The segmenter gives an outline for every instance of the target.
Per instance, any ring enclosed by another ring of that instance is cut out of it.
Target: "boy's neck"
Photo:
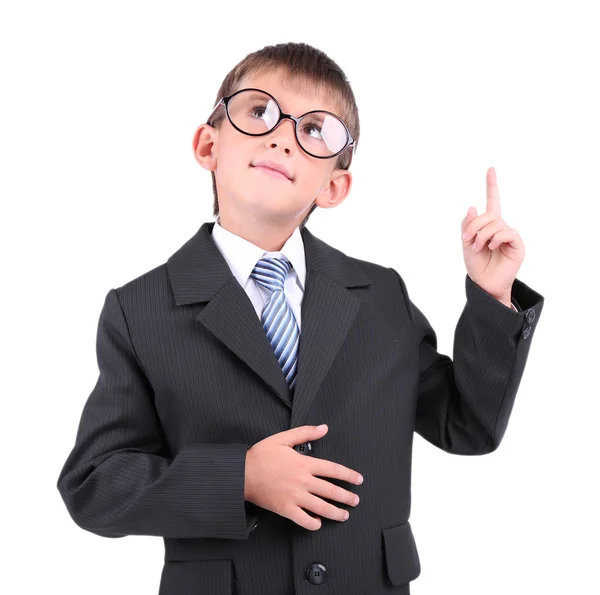
[[[276,252],[281,250],[296,228],[298,224],[292,224],[290,228],[280,227],[274,228],[254,219],[247,222],[243,225],[239,224],[234,218],[220,216],[218,224],[228,231],[246,240],[268,252]]]

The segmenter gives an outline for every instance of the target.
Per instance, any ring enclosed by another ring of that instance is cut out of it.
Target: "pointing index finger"
[[[487,173],[486,179],[487,191],[487,203],[486,210],[492,210],[499,216],[501,216],[501,209],[499,191],[498,187],[495,168],[489,167]]]

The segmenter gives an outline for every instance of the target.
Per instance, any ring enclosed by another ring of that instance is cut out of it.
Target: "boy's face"
[[[195,157],[202,167],[215,173],[221,221],[238,223],[248,221],[292,229],[304,219],[314,203],[323,208],[331,208],[341,203],[349,193],[352,177],[349,171],[334,169],[338,157],[327,159],[314,158],[303,151],[296,141],[293,121],[285,118],[271,133],[261,136],[251,136],[241,133],[232,126],[221,105],[219,109],[223,116],[219,130],[203,123],[196,130],[193,143]],[[298,117],[312,110],[328,110],[342,117],[338,107],[324,92],[320,97],[311,91],[299,91],[285,84],[280,70],[269,73],[254,74],[241,81],[236,90],[251,87],[263,90],[274,96],[284,112]],[[271,175],[260,168],[252,167],[253,162],[270,160],[284,166],[290,174],[291,179]]]

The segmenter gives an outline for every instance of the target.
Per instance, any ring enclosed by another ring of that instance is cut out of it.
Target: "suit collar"
[[[213,240],[211,235],[215,222],[205,222],[192,237],[181,246],[167,261],[167,267],[176,305],[182,305],[209,301],[234,276],[229,266]],[[321,274],[346,288],[371,284],[371,279],[355,263],[352,259],[313,235],[305,226],[300,232],[304,245],[306,269],[306,283],[310,274]]]
[[[301,425],[358,314],[362,301],[362,296],[372,281],[353,259],[316,237],[306,227],[301,230],[306,262],[306,279],[301,308],[302,331],[300,337],[296,383],[293,395],[250,299],[235,277],[211,236],[215,222],[207,222],[167,260],[167,269],[176,306],[185,306],[198,303],[207,303],[194,318],[204,329],[209,331],[266,383],[277,397],[291,409],[291,428]]]
[[[259,259],[265,256],[279,258],[283,256],[291,263],[290,273],[293,273],[300,288],[304,290],[306,271],[304,246],[299,227],[295,228],[279,251],[268,251],[222,227],[219,223],[215,223],[212,230],[212,239],[216,244],[240,284],[244,289]]]

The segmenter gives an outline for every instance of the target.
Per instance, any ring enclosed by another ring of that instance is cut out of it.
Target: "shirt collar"
[[[213,228],[212,238],[228,264],[232,272],[242,287],[244,287],[258,260],[265,256],[281,258],[283,256],[289,260],[296,273],[299,286],[304,291],[306,271],[304,246],[299,227],[295,229],[283,246],[280,251],[268,252],[243,238],[222,227],[217,220]]]

